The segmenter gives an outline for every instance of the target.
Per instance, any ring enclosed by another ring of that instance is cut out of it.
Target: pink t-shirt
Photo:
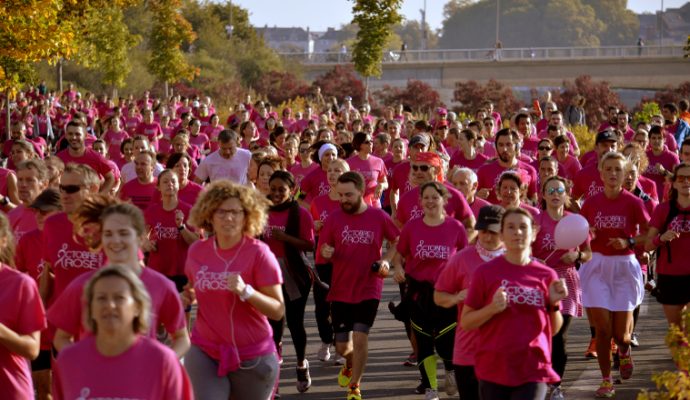
[[[680,237],[667,243],[670,246],[671,262],[669,262],[667,244],[663,243],[659,250],[657,261],[657,271],[659,274],[672,275],[690,275],[690,264],[685,257],[685,252],[690,246],[690,208],[683,209],[679,208],[679,212],[662,231],[670,209],[670,202],[664,202],[655,209],[649,224],[659,230],[659,235],[670,230],[680,233]]]
[[[593,232],[593,238],[591,244],[592,251],[607,255],[629,255],[634,253],[629,247],[618,251],[608,244],[610,238],[630,238],[636,236],[640,225],[646,226],[650,217],[641,199],[624,190],[614,199],[607,198],[603,192],[596,195],[586,200],[581,208],[581,215],[587,219]]]
[[[503,287],[507,295],[507,309],[492,317],[478,328],[479,337],[476,343],[475,370],[478,379],[507,386],[518,386],[531,382],[542,382],[553,383],[561,380],[551,366],[551,345],[552,329],[549,313],[545,308],[549,301],[549,284],[558,278],[554,270],[534,261],[524,266],[513,265],[502,255],[478,267],[474,273],[465,304],[473,309],[478,310],[491,303],[494,294],[499,287]]]
[[[120,355],[114,356],[103,356],[97,348],[95,337],[91,337],[66,348],[59,355],[55,364],[53,383],[53,395],[55,400],[82,399],[117,399],[121,400],[138,399],[171,399],[190,400],[194,398],[192,387],[184,368],[172,350],[152,339],[139,336],[134,344]]]
[[[391,191],[398,191],[398,199],[400,199],[404,194],[412,189],[412,186],[409,180],[409,176],[411,168],[411,165],[409,161],[404,161],[400,163],[393,169],[392,176],[389,183],[389,187]]]
[[[590,150],[583,155],[581,156],[580,160],[581,166],[585,167],[598,164],[598,158],[596,153],[594,150]]]
[[[0,264],[0,306],[0,323],[20,335],[24,335],[39,331],[46,327],[45,313],[36,284],[30,277],[4,264]],[[0,346],[0,384],[3,399],[14,400],[34,399],[34,391],[29,360],[12,352],[6,346]]]
[[[325,222],[329,215],[333,212],[340,209],[340,202],[337,200],[331,200],[328,193],[314,198],[310,204],[310,211],[313,221],[318,221]],[[323,258],[320,253],[322,241],[320,239],[317,244],[315,255],[315,261],[316,265],[329,263],[330,261]]]
[[[18,271],[26,273],[34,279],[38,283],[39,276],[43,269],[41,261],[41,253],[35,250],[41,248],[41,242],[42,234],[40,230],[35,229],[23,234],[18,241],[15,253],[15,265]]]
[[[656,193],[662,193],[666,177],[658,172],[656,166],[659,162],[667,171],[673,171],[674,166],[680,163],[678,155],[670,150],[665,149],[658,155],[656,155],[650,150],[646,152],[647,157],[649,162],[646,171],[642,171],[643,176],[653,180],[656,185]]]
[[[570,155],[567,155],[565,160],[562,162],[559,161],[559,173],[558,175],[566,179],[573,180],[578,174],[582,169],[580,162],[574,157]]]
[[[138,179],[134,179],[124,184],[121,189],[119,195],[122,200],[131,200],[131,202],[142,210],[146,210],[152,202],[155,192],[157,192],[157,187],[156,180],[155,177],[152,183],[142,184]]]
[[[591,164],[590,166],[584,167],[573,179],[572,199],[578,199],[582,198],[586,200],[604,191],[604,186],[600,172],[596,164]]]
[[[304,168],[300,162],[296,162],[293,166],[289,168],[289,172],[292,173],[295,179],[295,184],[300,187],[302,181],[308,174],[317,169],[320,169],[320,165],[316,163],[311,163],[308,167]]]
[[[320,165],[304,177],[301,182],[300,191],[306,195],[304,199],[305,203],[310,203],[314,197],[326,194],[330,191],[330,186],[327,179],[327,175]]]
[[[198,148],[200,153],[204,150],[208,148],[209,148],[209,137],[204,133],[199,132],[199,134],[195,136],[196,135],[189,135],[189,142],[191,146]]]
[[[55,155],[60,158],[65,164],[71,163],[84,164],[89,166],[95,170],[101,177],[105,177],[111,171],[111,167],[103,157],[98,153],[87,147],[84,154],[79,157],[70,156],[69,149],[62,150]]]
[[[351,171],[359,172],[365,179],[365,185],[364,202],[367,204],[376,208],[381,208],[380,199],[374,197],[377,184],[383,181],[387,175],[387,170],[385,164],[382,159],[372,155],[369,156],[367,160],[362,160],[359,156],[355,155],[347,159]]]
[[[102,265],[104,257],[102,253],[92,253],[81,240],[74,242],[78,238],[73,232],[73,225],[66,213],[61,212],[46,219],[42,233],[42,260],[50,264],[54,277],[53,298],[57,298],[69,284],[73,280],[84,273],[98,269]]]
[[[527,185],[528,191],[528,196],[531,197],[538,192],[537,187],[537,174],[533,167],[519,160],[513,168],[506,168],[501,166],[497,160],[484,165],[477,171],[478,181],[478,189],[489,188],[490,192],[489,196],[486,200],[494,204],[498,204],[498,200],[496,196],[496,186],[502,173],[508,170],[515,170],[520,174],[522,182]]]
[[[380,209],[369,207],[363,212],[358,214],[348,214],[341,210],[334,211],[325,222],[320,241],[336,249],[332,257],[333,269],[332,281],[327,301],[336,301],[348,303],[357,303],[370,299],[380,299],[383,287],[383,280],[378,274],[371,272],[371,265],[381,259],[384,238],[391,242],[396,240],[399,234],[399,230],[388,215]]]
[[[289,210],[281,211],[269,211],[267,224],[262,235],[262,239],[266,243],[277,258],[281,258],[285,257],[285,242],[275,239],[272,235],[272,230],[275,229],[285,232],[288,218]],[[313,249],[314,237],[313,220],[310,214],[306,209],[299,207],[299,239],[305,240],[311,243]]]
[[[163,325],[166,331],[172,334],[186,327],[186,320],[181,300],[174,283],[163,275],[150,268],[145,267],[140,274],[140,278],[151,298],[150,325],[148,336],[155,339],[158,326]],[[96,271],[91,271],[80,276],[73,280],[60,296],[55,298],[47,313],[48,320],[53,326],[70,334],[77,340],[82,339],[92,334],[83,324],[82,314],[84,306],[82,295],[88,281]]]
[[[146,223],[150,228],[150,232],[149,239],[156,243],[156,250],[149,253],[148,265],[153,269],[168,277],[179,276],[184,275],[185,262],[189,246],[178,229],[175,219],[176,210],[180,210],[184,215],[184,222],[189,216],[191,205],[183,202],[179,202],[175,210],[166,211],[161,203],[151,203],[144,213]]]
[[[430,226],[425,223],[422,218],[414,219],[405,224],[400,234],[396,249],[405,259],[404,269],[406,274],[418,281],[435,283],[449,258],[468,245],[467,235],[464,226],[458,221],[450,217],[446,217],[444,222],[437,226]]]
[[[125,122],[123,126],[127,132],[131,134],[135,134],[137,130],[137,128],[141,122],[141,117],[139,116],[136,116],[132,117],[125,117]]]
[[[541,139],[537,137],[533,136],[525,137],[524,136],[522,146],[520,150],[522,154],[532,159],[536,159],[538,155],[538,145]]]
[[[281,285],[283,281],[280,267],[276,258],[265,243],[253,238],[244,237],[240,243],[230,249],[217,249],[213,238],[198,241],[190,246],[185,271],[195,290],[198,306],[197,319],[192,332],[192,343],[198,346],[213,359],[221,361],[226,347],[237,346],[241,360],[247,360],[276,351],[268,318],[247,302],[242,301],[228,289],[227,280],[230,275],[239,273],[246,284],[252,285],[256,290],[268,286]]]
[[[120,151],[120,148],[123,141],[129,137],[126,131],[122,130],[116,132],[109,130],[104,134],[103,139],[108,145],[108,155],[111,160],[116,161],[122,159],[123,157]]]
[[[136,134],[146,136],[152,145],[155,150],[158,150],[158,138],[163,132],[158,122],[154,121],[150,123],[141,122],[136,129]]]
[[[470,204],[470,207],[475,218],[476,221],[477,219],[480,211],[482,207],[492,204],[485,200],[475,196],[474,202]]]
[[[469,168],[476,172],[481,166],[485,164],[488,159],[486,155],[480,153],[476,153],[476,157],[472,160],[468,160],[465,156],[463,151],[459,150],[451,157],[450,162],[450,168],[457,166]]]
[[[402,224],[406,224],[409,221],[418,218],[423,217],[424,213],[420,197],[420,188],[418,185],[400,197],[397,210],[394,218]],[[448,216],[453,217],[459,221],[463,221],[473,215],[470,207],[466,201],[463,194],[449,184],[443,183],[449,193],[449,198],[444,208]]]
[[[461,250],[451,257],[444,268],[436,281],[435,290],[452,294],[455,294],[470,287],[471,280],[474,270],[485,262],[479,255],[474,244]],[[460,325],[463,304],[462,302],[457,305],[458,318],[457,319],[458,324],[456,328],[453,355],[453,365],[475,365],[474,356],[477,347],[477,343],[479,335],[479,330],[464,331]]]
[[[35,211],[21,204],[7,213],[12,231],[13,231],[16,242],[20,240],[23,235],[33,230],[38,229],[38,225],[36,220]]]

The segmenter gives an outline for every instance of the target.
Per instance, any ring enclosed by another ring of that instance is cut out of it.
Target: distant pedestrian
[[[406,42],[403,42],[401,46],[400,56],[399,60],[402,61],[403,59],[406,61],[407,61],[407,57],[406,53],[408,46]]]
[[[642,38],[640,37],[638,37],[637,45],[638,47],[638,56],[640,56],[642,55],[642,51],[644,46],[644,42]]]

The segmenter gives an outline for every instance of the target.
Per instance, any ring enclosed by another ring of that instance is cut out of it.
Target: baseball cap
[[[610,141],[616,142],[618,141],[618,137],[614,131],[610,129],[608,129],[597,133],[595,144],[597,144],[601,142]]]
[[[36,197],[29,207],[43,211],[58,210],[61,208],[60,195],[58,191],[52,188],[47,188]]]
[[[447,115],[448,112],[446,108],[440,107],[436,109],[437,114],[440,115]]]
[[[410,139],[409,146],[407,147],[412,147],[418,144],[423,144],[425,148],[429,148],[430,144],[429,138],[425,135],[416,135]]]
[[[496,233],[500,233],[500,227],[501,219],[505,211],[503,207],[496,205],[489,205],[482,207],[479,211],[478,217],[475,225],[475,229],[479,231],[484,230],[488,230]]]

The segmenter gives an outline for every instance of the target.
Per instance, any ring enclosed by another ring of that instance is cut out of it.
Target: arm
[[[10,173],[7,177],[7,186],[8,198],[10,202],[7,207],[9,209],[13,209],[18,205],[22,203],[18,196],[17,178],[14,173]]]
[[[274,285],[266,286],[256,288],[246,301],[271,320],[279,320],[283,317],[285,309],[281,286],[278,284]],[[248,285],[243,280],[239,274],[233,274],[228,277],[228,285],[230,290],[238,296],[243,294]]]
[[[104,181],[101,186],[100,192],[106,194],[110,193],[115,183],[114,175],[112,171],[110,171],[105,175],[104,176]]]
[[[290,235],[278,229],[273,229],[272,234],[273,238],[285,242],[301,251],[309,251],[313,250],[314,246],[313,241],[306,240],[301,238]]]
[[[29,334],[22,335],[15,332],[2,323],[0,323],[0,344],[11,352],[19,355],[28,359],[33,360],[37,358],[40,350],[40,331],[36,331]]]
[[[184,241],[189,245],[190,245],[196,241],[199,240],[199,235],[193,231],[191,231],[185,226],[180,232],[181,235]]]
[[[63,330],[58,328],[56,331],[53,341],[53,345],[58,352],[63,351],[67,347],[74,343],[74,339],[73,335]]]
[[[499,287],[496,291],[493,296],[492,302],[479,309],[476,310],[466,304],[463,307],[461,318],[461,327],[465,330],[472,330],[480,327],[495,315],[503,311],[507,306],[507,296],[503,287]]]
[[[186,327],[184,327],[177,331],[172,334],[172,342],[170,346],[177,356],[179,360],[186,354],[189,349],[191,344],[188,331]]]
[[[446,308],[450,308],[454,306],[463,301],[466,297],[468,289],[464,289],[459,292],[454,294],[435,290],[433,295],[434,303],[439,306]]]

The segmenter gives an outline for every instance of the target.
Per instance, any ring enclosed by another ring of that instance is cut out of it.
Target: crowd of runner
[[[313,358],[342,365],[332,384],[342,386],[347,400],[361,400],[368,354],[368,338],[376,318],[386,277],[400,286],[401,303],[392,309],[409,339],[412,353],[400,356],[406,365],[419,367],[419,398],[438,400],[440,389],[461,399],[564,399],[561,381],[567,368],[566,340],[572,319],[587,316],[592,340],[584,355],[598,361],[602,382],[592,393],[601,399],[615,396],[613,369],[625,381],[634,374],[633,348],[640,344],[635,328],[645,288],[661,303],[669,324],[681,324],[681,313],[690,301],[690,265],[681,254],[690,242],[690,119],[687,101],[665,104],[650,122],[632,121],[628,112],[610,106],[590,152],[580,148],[568,122],[584,123],[583,112],[574,122],[549,101],[500,115],[487,100],[468,121],[441,107],[425,120],[400,105],[373,116],[367,103],[355,108],[350,97],[316,100],[299,110],[277,109],[262,101],[239,103],[223,122],[209,97],[121,98],[80,94],[72,85],[60,95],[42,86],[18,93],[0,114],[3,165],[0,174],[0,385],[3,399],[278,399],[285,324],[289,328],[296,359],[296,389],[303,394],[311,385],[307,339],[322,343]],[[588,221],[583,242],[563,244],[557,232],[578,214]],[[305,308],[312,289],[318,338],[306,337]]]

